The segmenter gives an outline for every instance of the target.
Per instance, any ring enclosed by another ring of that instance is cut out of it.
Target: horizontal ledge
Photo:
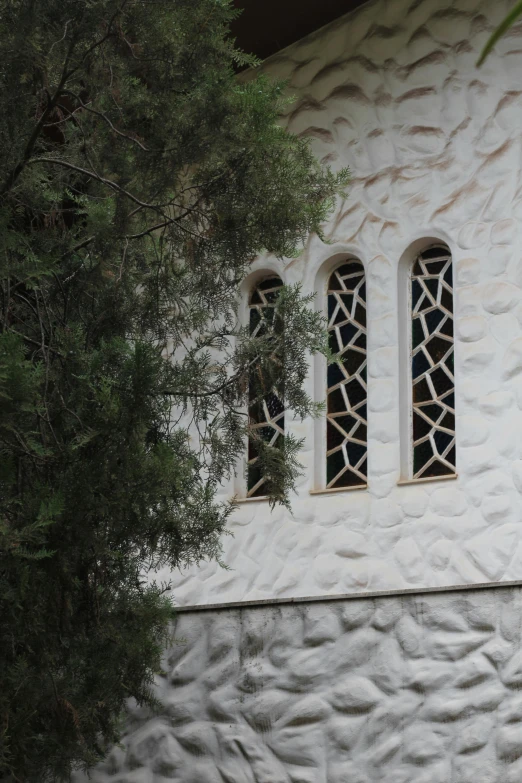
[[[368,490],[368,484],[357,486],[325,489],[317,490],[310,490],[309,495],[318,495],[342,493],[365,490]],[[252,502],[269,502],[270,498],[267,496],[258,497],[234,498],[233,503],[240,504]]]
[[[231,502],[233,502],[236,504],[241,504],[253,502],[269,502],[270,498],[267,496],[262,496],[258,497],[246,497],[240,498],[234,497]]]
[[[397,483],[398,486],[439,481],[457,480],[459,474],[450,474],[445,476],[437,476],[412,479],[408,479],[400,480]]]
[[[311,495],[318,495],[333,494],[347,492],[359,491],[368,489],[368,485],[367,484],[361,485],[350,487],[333,488],[327,489],[329,488],[318,490],[310,490],[309,493]]]
[[[492,582],[418,588],[412,588],[357,592],[317,596],[295,597],[249,600],[207,604],[179,606],[175,606],[175,611],[180,613],[230,609],[238,609],[276,605],[328,602],[347,600],[364,600],[372,598],[381,598],[460,592],[466,591],[520,587],[522,588],[522,580],[510,581]]]
[[[440,481],[456,480],[459,474],[449,474],[451,475],[429,477],[413,479],[402,479],[397,482],[397,486],[402,486]],[[368,490],[370,485],[366,484],[357,486],[314,490],[309,491],[309,495],[320,495],[342,493],[357,491]],[[236,504],[240,504],[252,502],[269,502],[270,498],[267,496],[257,497],[235,498],[233,500]]]

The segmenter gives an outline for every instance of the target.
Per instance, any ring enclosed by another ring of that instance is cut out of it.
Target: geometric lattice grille
[[[256,436],[271,446],[281,445],[284,434],[284,407],[282,402],[273,390],[259,400],[254,368],[249,386],[249,423]],[[259,283],[252,293],[249,301],[250,331],[251,336],[260,336],[265,332],[267,325],[271,320],[275,301],[282,286],[282,282],[277,276],[264,280]],[[262,475],[258,457],[255,438],[250,437],[248,445],[247,480],[247,497],[260,497],[266,495],[265,479]]]
[[[412,269],[411,281],[412,333],[413,433],[413,478],[450,475],[455,474],[455,399],[454,366],[453,296],[452,261],[450,252],[446,246],[437,245],[429,248],[419,255]]]
[[[328,285],[328,327],[330,347],[335,352],[341,354],[341,364],[331,364],[327,370],[327,444],[326,467],[327,488],[365,486],[367,482],[367,366],[366,295],[364,269],[360,261],[350,260],[332,273]]]

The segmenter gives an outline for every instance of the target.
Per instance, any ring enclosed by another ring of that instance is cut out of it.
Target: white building
[[[519,783],[522,779],[522,458],[522,27],[514,27],[479,71],[475,62],[488,36],[513,3],[506,0],[373,0],[266,60],[264,71],[287,79],[296,99],[285,120],[292,131],[311,136],[317,156],[335,168],[349,165],[353,178],[348,198],[337,206],[326,231],[329,244],[312,237],[299,259],[284,264],[271,257],[258,259],[244,285],[245,309],[254,290],[267,278],[302,283],[304,293],[316,291],[317,308],[330,309],[332,329],[346,353],[350,376],[331,370],[329,441],[326,421],[285,421],[285,428],[305,438],[304,471],[290,512],[253,496],[242,482],[223,490],[242,499],[223,546],[227,570],[212,562],[174,576],[180,643],[169,652],[165,673],[157,682],[165,712],[152,718],[133,711],[125,741],[92,776],[99,783]],[[324,400],[328,371],[318,360],[309,370],[315,398]]]

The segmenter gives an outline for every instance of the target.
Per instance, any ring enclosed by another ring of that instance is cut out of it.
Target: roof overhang
[[[261,59],[265,59],[341,16],[350,12],[364,4],[368,0],[234,0],[234,7],[243,9],[242,15],[232,24],[232,33],[236,37],[238,47],[248,53],[254,54]]]

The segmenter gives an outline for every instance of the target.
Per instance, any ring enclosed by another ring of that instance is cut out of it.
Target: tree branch
[[[48,99],[47,105],[35,126],[28,141],[21,160],[10,173],[6,179],[0,190],[0,195],[3,195],[11,189],[29,161],[31,157],[33,150],[47,118],[55,106],[68,75],[64,72],[57,89],[54,95]]]
[[[104,113],[94,109],[84,103],[78,95],[69,90],[62,91],[70,95],[80,103],[80,107],[93,114],[102,118],[116,134],[135,143],[144,151],[148,152],[148,150],[141,142],[116,128],[108,117]],[[71,117],[74,112],[70,112]]]
[[[63,160],[45,157],[38,157],[25,162],[30,164],[47,163],[57,165],[77,172],[108,186],[115,191],[122,194],[141,207],[150,210],[161,213],[161,209],[169,205],[168,204],[156,205],[150,204],[139,199],[130,192],[120,186],[115,182],[93,172],[76,165]]]
[[[154,231],[165,227],[174,222],[174,219],[169,219],[155,225],[147,229],[146,229],[139,233],[130,235],[125,235],[125,239],[134,239],[141,238],[148,235]]]
[[[10,328],[9,327],[9,331],[13,334],[17,335],[25,341],[35,346],[42,351],[42,344],[21,333],[14,329]],[[59,356],[63,357],[62,353],[56,349],[46,345],[47,350]]]
[[[125,0],[122,4],[115,12],[109,21],[107,27],[107,32],[103,37],[90,46],[81,58],[80,64],[68,71],[68,67],[76,42],[76,37],[73,35],[65,60],[60,80],[53,96],[48,99],[47,105],[35,126],[26,145],[22,158],[7,177],[0,189],[0,196],[6,194],[13,186],[26,166],[29,162],[35,146],[46,120],[54,108],[59,98],[68,79],[77,71],[88,55],[103,43],[111,34],[111,28],[113,23],[117,17],[122,11],[129,0]]]

